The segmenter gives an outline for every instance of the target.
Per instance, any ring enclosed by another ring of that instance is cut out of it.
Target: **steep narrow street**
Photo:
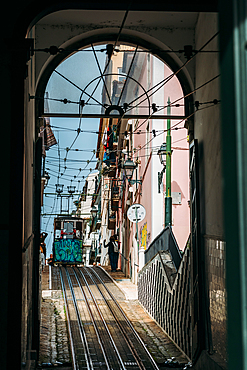
[[[137,290],[136,286],[126,279],[121,271],[111,273],[108,266],[105,267],[106,275],[101,267],[96,267],[92,270],[98,270],[108,289],[115,298],[141,339],[157,365],[157,368],[183,368],[188,364],[188,360],[174,344],[164,332],[152,319],[145,311],[137,299]],[[72,369],[72,363],[71,348],[67,326],[67,321],[64,304],[59,267],[50,267],[51,277],[51,283],[49,280],[49,266],[46,266],[42,274],[42,293],[41,316],[41,331],[40,335],[41,343],[39,358],[38,367],[44,369],[54,367],[61,367],[65,370]],[[89,321],[85,322],[88,312],[83,311],[82,300],[78,299],[78,305],[86,335],[88,326],[92,326]],[[110,318],[102,302],[102,299],[96,298],[110,332],[113,324],[109,322]],[[137,368],[134,363],[124,361],[126,368]],[[99,367],[95,365],[97,361],[95,358],[93,368],[106,368],[103,361]],[[87,339],[89,344],[93,336],[92,330]],[[121,346],[116,340],[116,345],[121,353]],[[94,286],[90,285],[90,289],[94,291]]]

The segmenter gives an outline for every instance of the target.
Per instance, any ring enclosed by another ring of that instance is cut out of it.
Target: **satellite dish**
[[[134,204],[128,209],[127,214],[128,219],[132,222],[140,222],[144,219],[146,215],[146,211],[143,205],[139,204]]]

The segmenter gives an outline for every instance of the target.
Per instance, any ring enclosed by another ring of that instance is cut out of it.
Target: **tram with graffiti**
[[[81,218],[68,216],[61,216],[54,219],[54,232],[53,255],[53,263],[60,264],[79,264],[83,263],[83,230],[84,222]]]

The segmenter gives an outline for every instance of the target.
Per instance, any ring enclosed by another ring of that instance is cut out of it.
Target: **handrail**
[[[170,225],[166,227],[165,227],[157,237],[153,240],[148,249],[144,252],[145,258],[145,263],[149,262],[156,254],[160,251],[168,250],[170,253],[172,257],[175,266],[177,270],[178,270],[182,257],[177,243],[174,235],[170,226]]]
[[[177,270],[178,270],[180,263],[182,259],[182,256],[176,240],[174,235],[170,227],[169,243],[169,247],[168,248],[172,256],[173,260],[174,263]]]

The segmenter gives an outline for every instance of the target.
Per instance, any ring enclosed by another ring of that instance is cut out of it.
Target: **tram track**
[[[84,267],[79,268],[75,267],[60,267],[60,273],[68,325],[68,331],[70,339],[73,369],[77,370],[84,369],[118,369],[122,370],[137,369],[158,369],[158,367],[130,322],[122,309],[108,288],[107,283],[110,279],[100,268]]]

